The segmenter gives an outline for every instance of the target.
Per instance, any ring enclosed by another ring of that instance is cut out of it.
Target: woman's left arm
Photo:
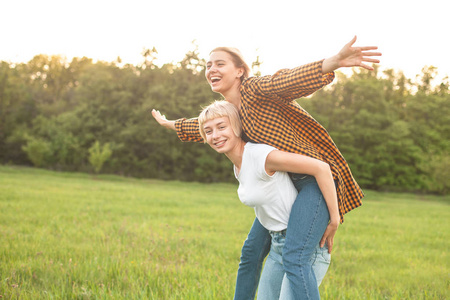
[[[296,99],[308,96],[325,86],[333,81],[335,76],[333,72],[325,74],[322,73],[322,64],[323,60],[314,62],[290,69],[282,69],[270,76],[252,77],[248,78],[242,85],[244,90],[248,90],[249,93],[256,94],[258,99],[276,99],[285,102],[290,102]]]
[[[355,47],[353,46],[356,41],[356,35],[352,40],[343,47],[337,54],[323,60],[314,62],[290,69],[284,69],[280,70],[271,76],[250,77],[244,86],[248,85],[251,92],[256,93],[264,97],[265,95],[269,100],[275,95],[280,98],[276,99],[288,102],[299,98],[308,96],[333,81],[335,76],[334,71],[340,68],[349,67],[358,67],[372,70],[375,68],[365,63],[380,63],[379,59],[373,57],[383,55],[379,52],[373,52],[379,47],[373,46]]]
[[[331,254],[334,236],[340,223],[340,217],[339,213],[336,189],[330,167],[327,163],[321,161],[310,157],[298,154],[275,150],[267,156],[265,167],[268,174],[280,171],[311,175],[314,176],[325,199],[330,216],[330,222],[320,242],[320,246],[323,247],[326,241]]]

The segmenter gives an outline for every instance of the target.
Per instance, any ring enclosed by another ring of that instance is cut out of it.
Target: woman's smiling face
[[[215,150],[220,153],[228,153],[236,146],[240,139],[241,138],[237,137],[233,130],[230,122],[229,117],[221,117],[213,119],[206,121],[203,125],[203,129],[205,133],[206,138],[206,142]]]
[[[218,93],[225,94],[230,90],[236,87],[239,87],[241,82],[241,77],[243,74],[242,68],[236,67],[232,59],[231,55],[224,51],[219,51],[215,52],[212,52],[206,66],[205,76],[213,91]]]

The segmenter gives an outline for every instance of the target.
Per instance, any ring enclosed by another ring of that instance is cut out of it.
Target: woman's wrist
[[[325,59],[322,64],[322,74],[324,74],[332,72],[339,68],[339,62],[337,57],[336,55]]]
[[[176,131],[175,122],[176,121],[169,121],[169,120],[163,124],[163,126],[169,129]]]
[[[330,225],[332,225],[338,227],[340,223],[340,217],[338,216],[339,217],[330,218]]]

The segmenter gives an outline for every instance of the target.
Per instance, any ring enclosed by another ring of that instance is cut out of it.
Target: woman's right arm
[[[167,120],[165,116],[161,114],[158,110],[153,109],[152,114],[155,119],[160,125],[176,132],[180,140],[184,142],[204,142],[204,141],[200,134],[198,122],[197,118],[189,119],[184,118],[176,120]]]

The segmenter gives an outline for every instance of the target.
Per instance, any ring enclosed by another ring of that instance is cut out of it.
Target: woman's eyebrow
[[[209,129],[211,127],[217,126],[221,125],[225,123],[224,121],[219,121],[221,122],[216,123],[212,126],[207,125],[209,126],[204,126],[203,129]]]
[[[214,62],[216,63],[220,62],[224,62],[226,61],[222,59],[218,59],[220,60],[208,61],[207,64],[210,64]]]

